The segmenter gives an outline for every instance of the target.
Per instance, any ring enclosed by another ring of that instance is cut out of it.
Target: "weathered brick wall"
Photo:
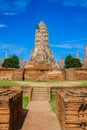
[[[0,69],[0,80],[5,80],[3,79],[8,80],[24,80],[22,79],[27,80],[62,80],[64,79],[72,81],[73,80],[87,80],[87,69],[82,69],[84,68],[80,69],[71,69],[73,68],[62,70],[54,70],[56,71],[50,70],[37,70],[23,69],[25,70],[21,69],[11,69],[7,68],[9,69]]]
[[[0,120],[1,118],[0,123],[0,130],[15,130],[16,128],[17,123],[21,116],[23,111],[22,104],[22,91],[18,90],[3,90],[5,91],[0,90]]]
[[[71,68],[69,69],[65,69],[65,79],[68,80],[87,80],[87,69],[81,69],[83,68],[79,69],[75,69]]]
[[[64,75],[61,70],[53,71],[49,70],[49,71],[44,70],[46,71],[34,70],[25,69],[24,75],[24,79],[27,80],[63,80],[64,79]]]
[[[13,74],[14,69],[0,69],[0,80],[12,80]]]
[[[47,72],[48,81],[49,80],[63,80],[64,78],[64,73],[60,70],[55,70],[57,71],[53,71]]]
[[[24,70],[22,69],[14,69],[13,74],[12,80],[13,79],[14,80],[18,80],[19,81],[23,80]]]
[[[22,69],[17,69],[11,68],[13,69],[7,68],[9,69],[6,68],[2,68],[4,69],[0,69],[0,80],[22,80],[23,78],[23,74],[24,70]]]
[[[87,80],[87,69],[76,69],[75,72],[75,76],[76,80]]]
[[[71,69],[66,69],[65,72],[65,79],[70,81],[75,80],[76,80],[75,73],[75,69],[73,69],[69,68]]]
[[[87,119],[86,115],[87,111],[87,92],[86,94],[87,88],[78,88],[75,90],[76,89],[61,90],[57,91],[56,106],[57,106],[56,109],[57,116],[61,125],[62,129],[63,130],[82,130],[82,129],[86,130],[87,128]]]
[[[27,86],[23,85],[25,86],[5,86],[7,87],[3,86],[5,87],[1,86],[0,87],[0,91],[4,91],[8,90],[15,91],[13,90],[20,91],[22,90],[23,92],[23,97],[28,97],[29,99],[30,100],[31,100],[32,92],[32,87],[31,86]]]

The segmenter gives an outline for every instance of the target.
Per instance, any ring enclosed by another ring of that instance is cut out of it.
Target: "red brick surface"
[[[3,68],[1,69],[0,70],[0,80],[20,80],[18,81],[22,80],[20,81],[25,80],[41,80],[39,81],[44,80],[72,80],[70,81],[77,80],[87,80],[87,69],[81,69],[83,68],[77,69],[72,69],[58,70],[46,68],[38,69],[39,68],[26,69],[22,70],[24,69],[12,69],[8,68],[8,69]]]
[[[17,122],[19,119],[22,113],[22,91],[18,90],[20,91],[16,90],[8,90],[8,89],[4,91],[2,90],[0,90],[0,130],[15,130],[15,129]]]
[[[10,68],[6,69],[0,69],[0,80],[23,80],[23,69],[13,69],[15,68],[11,69]]]
[[[87,89],[83,88],[79,88],[81,89],[72,90],[74,89],[70,90],[61,90],[57,92],[57,101],[56,103],[57,107],[57,111],[56,109],[57,116],[61,125],[62,129],[63,130],[84,130],[82,129],[86,130],[87,128],[87,91],[86,93]]]
[[[48,70],[42,70],[44,71],[40,70],[33,70],[25,69],[24,78],[26,80],[30,80],[28,79],[35,80],[63,80],[64,78],[64,76],[61,70],[54,71]]]
[[[69,69],[65,69],[65,75],[64,73],[65,77],[66,80],[72,80],[70,81],[77,80],[87,80],[87,69],[81,69],[83,68],[79,69],[75,69],[71,68]]]

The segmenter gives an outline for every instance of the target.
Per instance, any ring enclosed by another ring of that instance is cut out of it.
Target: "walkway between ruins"
[[[35,87],[33,86],[38,86],[45,87],[43,86],[50,87],[73,87],[76,86],[74,87],[79,86],[82,84],[78,81],[67,81],[63,82],[63,81],[51,83],[47,82],[32,82],[18,81],[14,81],[20,85],[25,86],[30,86]]]
[[[39,102],[35,101],[33,101],[29,103],[28,110],[29,110],[27,116],[23,125],[22,130],[61,130],[60,126],[55,113],[53,112],[52,111],[50,105],[47,101],[40,102],[39,100]]]

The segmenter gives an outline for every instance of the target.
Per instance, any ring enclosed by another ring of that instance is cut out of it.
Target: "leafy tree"
[[[65,68],[72,68],[71,65],[72,67],[73,61],[73,57],[70,55],[66,57],[65,62]]]
[[[12,68],[12,64],[10,58],[6,58],[8,59],[5,59],[2,65],[3,67],[8,68]]]
[[[5,59],[3,63],[3,67],[8,68],[19,68],[19,60],[17,56],[15,55],[14,55],[10,58]]]
[[[70,55],[66,57],[65,62],[65,68],[78,68],[82,66],[80,60],[76,58],[74,58]]]
[[[73,67],[76,68],[82,67],[82,65],[79,59],[75,58],[74,57],[73,63]]]
[[[14,67],[15,68],[19,68],[19,60],[17,56],[15,55],[14,54],[11,58],[13,68]]]

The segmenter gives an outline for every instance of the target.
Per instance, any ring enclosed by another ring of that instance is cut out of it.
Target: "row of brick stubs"
[[[56,98],[56,113],[61,126],[62,130],[87,130],[87,91],[86,93],[87,89],[79,88],[81,89],[74,90],[76,89],[72,90],[74,89],[70,90],[61,90],[57,91]]]
[[[22,91],[18,90],[6,90],[4,91],[0,90],[0,130],[15,130],[15,128],[20,117],[21,117],[22,111],[22,95],[23,95]]]

